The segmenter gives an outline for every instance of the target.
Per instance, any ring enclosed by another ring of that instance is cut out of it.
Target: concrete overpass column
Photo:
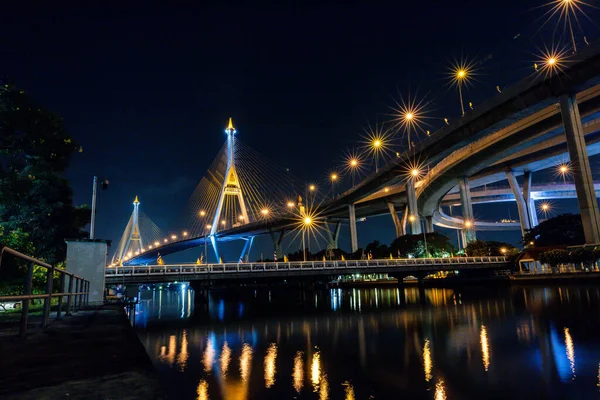
[[[407,204],[404,208],[401,221],[402,227],[404,234],[407,234],[407,223],[409,212],[408,206]]]
[[[399,237],[404,235],[404,227],[401,222],[395,209],[393,202],[389,201],[387,203],[395,228],[396,237]]]
[[[410,226],[411,234],[422,234],[421,228],[420,219],[418,212],[417,200],[416,196],[415,181],[414,179],[409,179],[406,185],[406,189],[408,201],[408,219]]]
[[[355,205],[351,203],[348,207],[349,215],[349,223],[351,243],[351,251],[354,252],[358,250],[357,229],[356,224]]]
[[[335,223],[335,228],[333,234],[330,228],[329,224],[325,224],[328,242],[329,248],[334,249],[339,248],[338,243],[339,235],[341,226],[341,222],[339,221]]]
[[[512,190],[514,195],[518,210],[520,223],[523,237],[525,235],[527,230],[531,229],[528,207],[517,181],[512,170],[508,170],[506,173],[507,179]]]
[[[270,235],[272,239],[274,251],[277,256],[277,259],[281,261],[283,258],[282,244],[285,232],[286,231],[282,229],[279,233],[275,232],[270,232]]]
[[[462,214],[465,226],[464,230],[463,228],[464,234],[463,245],[465,245],[472,241],[476,239],[476,235],[474,227],[474,216],[469,183],[468,177],[461,177],[458,181],[461,203]]]
[[[430,233],[434,232],[433,221],[433,216],[425,216],[425,223],[426,233]]]
[[[569,94],[565,94],[560,97],[560,101],[561,113],[563,121],[568,149],[573,172],[574,180],[582,221],[586,242],[587,244],[600,243],[600,215],[587,151],[581,119],[575,95]]]
[[[245,262],[248,262],[249,256],[252,246],[254,238],[254,236],[251,236],[245,239],[246,242],[243,248],[239,259]]]
[[[538,225],[537,211],[535,206],[535,202],[531,195],[532,177],[532,171],[525,171],[524,176],[523,196],[527,206],[530,225],[532,228]]]

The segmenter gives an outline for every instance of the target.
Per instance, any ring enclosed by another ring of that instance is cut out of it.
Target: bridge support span
[[[408,201],[408,205],[409,219],[411,234],[415,235],[422,233],[419,213],[418,212],[417,199],[415,185],[415,179],[411,178],[406,184],[406,190]]]
[[[395,231],[396,237],[399,237],[404,235],[404,226],[397,213],[395,209],[394,203],[390,201],[387,201],[387,205],[395,227]]]
[[[518,210],[522,234],[524,236],[527,230],[531,229],[530,221],[529,217],[528,206],[522,193],[516,178],[512,170],[506,171],[506,176],[514,195]]]
[[[461,177],[458,181],[461,202],[461,206],[464,223],[464,227],[462,231],[463,248],[465,248],[468,243],[476,239],[476,235],[474,227],[474,216],[469,182],[468,177]]]
[[[587,244],[600,243],[600,212],[598,208],[598,202],[595,194],[594,185],[586,145],[579,109],[575,95],[571,94],[565,94],[559,98],[561,113],[565,130],[566,140],[573,172],[574,179],[579,205],[586,242]]]
[[[357,231],[356,220],[355,205],[351,203],[348,207],[349,215],[349,224],[351,244],[351,251],[355,253],[358,249]]]
[[[531,193],[532,181],[532,171],[524,171],[524,177],[523,194],[527,207],[529,222],[532,228],[538,225],[537,211],[535,206],[535,202],[533,198]]]
[[[339,221],[335,223],[335,227],[333,233],[332,232],[330,228],[329,224],[325,224],[326,228],[327,238],[329,243],[328,244],[331,249],[335,249],[339,248],[338,241],[339,241],[339,237],[341,226],[341,222]]]
[[[433,217],[434,216],[426,216],[425,219],[425,225],[426,233],[432,233],[434,232]]]

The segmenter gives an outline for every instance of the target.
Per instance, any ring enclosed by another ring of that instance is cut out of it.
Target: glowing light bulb
[[[311,225],[312,223],[312,218],[308,216],[304,218],[303,221],[305,225]]]
[[[203,210],[201,210],[199,214],[200,214],[200,216],[204,217],[206,214],[207,213]]]
[[[293,208],[295,205],[295,203],[290,201],[290,202],[287,203],[287,207],[289,208]]]

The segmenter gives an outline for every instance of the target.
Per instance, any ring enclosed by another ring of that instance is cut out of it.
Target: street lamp
[[[336,197],[335,196],[335,191],[334,186],[338,179],[338,174],[334,172],[332,174],[331,172],[330,179],[332,187],[332,198]]]
[[[302,227],[302,234],[303,254],[304,262],[306,262],[306,253],[305,234],[306,230],[309,229],[312,225],[313,221],[311,217],[309,216],[305,216],[302,221],[303,226]]]
[[[208,224],[206,226],[205,224],[204,235],[204,254],[206,258],[206,264],[208,264],[207,246],[207,242],[206,231],[211,229],[212,227],[212,225]]]

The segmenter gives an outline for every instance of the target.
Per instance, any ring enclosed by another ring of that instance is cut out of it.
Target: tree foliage
[[[543,221],[537,226],[527,232],[523,239],[524,244],[528,244],[532,242],[537,246],[541,247],[552,246],[571,246],[585,244],[585,238],[580,214],[564,214]]]
[[[405,235],[397,238],[390,244],[390,250],[394,257],[399,256],[405,258],[411,256],[419,258],[426,256],[426,252],[430,257],[442,257],[451,255],[455,250],[448,237],[438,232],[433,232],[428,234],[427,232],[425,240],[422,234],[414,235]]]
[[[26,93],[9,83],[1,83],[0,88],[0,224],[6,232],[26,232],[35,250],[34,255],[53,263],[64,259],[65,246],[64,239],[68,237],[82,237],[81,229],[89,219],[89,209],[74,207],[72,203],[72,191],[68,181],[62,177],[62,173],[68,165],[69,159],[77,151],[78,146],[66,131],[60,118],[45,109]]]
[[[483,256],[498,256],[509,255],[517,253],[518,249],[514,246],[510,244],[502,242],[492,241],[476,240],[469,242],[465,249],[466,255],[474,257]]]

